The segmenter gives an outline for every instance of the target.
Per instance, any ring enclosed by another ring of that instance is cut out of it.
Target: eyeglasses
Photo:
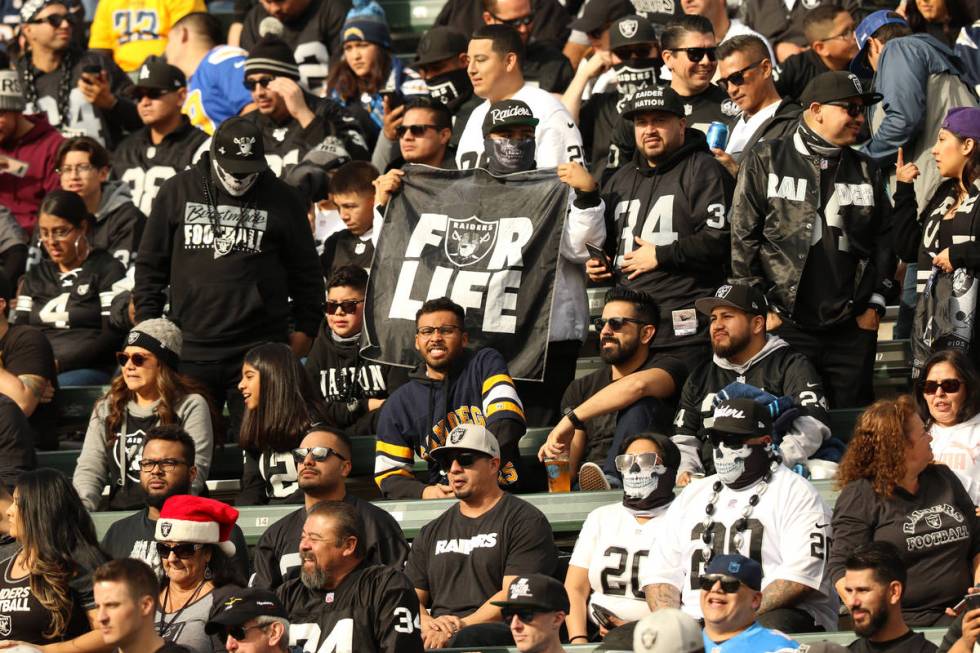
[[[43,241],[48,240],[55,240],[59,241],[63,240],[67,240],[76,229],[73,227],[68,228],[61,228],[50,230],[39,230],[39,239]]]
[[[63,166],[55,170],[57,173],[63,175],[71,175],[76,173],[79,175],[87,174],[97,169],[94,165],[87,163],[82,164]]]
[[[863,104],[855,103],[850,103],[830,102],[826,104],[833,106],[843,108],[850,117],[856,117],[862,114],[865,108]]]
[[[409,131],[416,138],[422,137],[428,129],[436,130],[439,128],[435,125],[429,124],[417,124],[415,125],[401,125],[396,128],[396,134],[398,138],[403,138]]]
[[[430,337],[438,331],[441,336],[446,337],[450,336],[463,329],[456,325],[443,325],[438,327],[428,326],[418,328],[416,332],[419,336],[426,337]]]
[[[835,35],[822,39],[817,40],[824,42],[832,40],[841,39],[850,39],[854,37],[855,31],[855,27],[851,26],[845,31],[839,34]]]
[[[623,61],[627,61],[649,57],[650,53],[650,46],[646,45],[640,46],[626,46],[613,50],[613,53]]]
[[[653,468],[660,467],[664,470],[658,473],[663,473],[667,470],[662,464],[660,456],[655,452],[648,452],[637,454],[622,454],[615,457],[615,465],[618,471],[624,473],[630,469],[635,464],[641,468]]]
[[[729,448],[735,449],[740,448],[745,445],[745,436],[712,432],[709,436],[711,443],[715,446],[723,445]]]
[[[142,458],[139,463],[140,471],[148,472],[152,471],[155,467],[159,467],[163,472],[171,472],[175,470],[177,466],[188,464],[184,461],[172,458],[162,459],[152,459]]]
[[[342,460],[347,460],[347,458],[329,447],[309,447],[307,448],[296,448],[292,450],[293,459],[298,463],[304,462],[307,456],[312,455],[313,460],[317,462],[322,462],[326,460],[332,455]]]
[[[357,305],[363,303],[365,300],[355,300],[333,301],[326,301],[326,311],[328,315],[332,315],[336,313],[338,308],[342,309],[344,314],[352,314],[357,310]]]
[[[532,24],[534,19],[533,14],[529,14],[524,16],[512,19],[506,20],[490,12],[488,12],[494,19],[500,23],[516,28],[523,26],[528,26]]]
[[[157,100],[173,91],[160,89],[134,89],[132,92],[132,97],[138,102],[142,101],[145,97],[151,100]]]
[[[157,541],[156,548],[158,554],[161,559],[169,558],[171,551],[178,559],[186,559],[192,557],[196,551],[201,550],[204,545],[199,543],[181,543],[171,546]]]
[[[486,454],[475,452],[463,451],[461,452],[453,452],[446,454],[443,460],[446,464],[446,468],[451,467],[454,461],[464,468],[472,467],[478,460],[490,458]]]
[[[700,576],[698,580],[700,589],[704,591],[710,591],[714,588],[715,584],[720,582],[720,588],[723,593],[729,594],[737,592],[741,586],[741,582],[739,579],[729,576],[717,574]]]
[[[961,387],[961,381],[957,379],[944,379],[940,381],[930,380],[923,382],[922,386],[922,390],[925,395],[935,395],[939,388],[942,388],[943,392],[947,394],[954,394],[960,391]]]
[[[120,367],[125,366],[131,359],[135,367],[142,367],[145,363],[153,358],[153,356],[149,354],[136,353],[130,354],[123,352],[117,352],[115,356]]]
[[[514,616],[517,616],[520,621],[526,624],[532,622],[540,612],[534,610],[523,608],[525,609],[502,608],[502,616],[505,623],[508,623],[512,621]]]
[[[250,91],[254,91],[257,85],[263,88],[267,88],[270,82],[276,78],[269,76],[265,77],[244,80],[244,86]]]
[[[617,332],[621,330],[626,323],[634,323],[640,325],[645,325],[649,323],[633,318],[622,317],[600,318],[602,317],[594,319],[594,324],[596,331],[602,331],[607,324],[608,324],[613,331]]]
[[[268,624],[261,624],[263,625],[241,626],[227,626],[222,632],[222,639],[226,640],[229,636],[237,641],[243,641],[247,636],[247,630],[267,628]]]
[[[745,83],[745,73],[759,66],[764,60],[760,60],[747,66],[744,68],[733,73],[727,77],[717,79],[717,83],[722,89],[727,90],[729,84],[740,86]]]
[[[38,25],[46,23],[56,29],[61,27],[62,24],[67,22],[70,26],[73,22],[73,19],[67,14],[54,13],[42,18],[36,18],[26,22],[30,24],[36,24]]]
[[[673,52],[685,52],[689,60],[693,63],[701,62],[706,55],[709,62],[714,62],[717,60],[716,47],[690,47],[688,48],[671,48],[666,50]]]

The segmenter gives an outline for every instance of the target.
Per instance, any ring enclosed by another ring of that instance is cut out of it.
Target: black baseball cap
[[[654,25],[646,18],[633,14],[619,19],[611,26],[609,36],[609,48],[613,51],[621,47],[658,43],[658,41]]]
[[[809,81],[801,95],[801,102],[805,109],[813,103],[824,104],[856,97],[861,98],[867,107],[881,101],[883,97],[880,93],[866,91],[861,81],[855,74],[845,71],[831,71],[820,74]]]
[[[231,174],[249,174],[266,170],[268,166],[264,154],[264,147],[262,135],[257,126],[249,120],[243,117],[237,116],[224,121],[213,135],[212,152],[221,168]]]
[[[465,35],[447,26],[435,26],[428,30],[421,38],[417,47],[414,65],[426,65],[449,59],[467,51],[469,41]]]
[[[133,89],[155,89],[167,91],[173,91],[187,86],[185,75],[180,69],[161,60],[146,61],[140,68]]]
[[[651,86],[635,92],[628,101],[627,108],[622,114],[626,119],[633,119],[637,114],[657,111],[671,113],[684,118],[686,114],[684,104],[679,95],[669,86]]]
[[[713,557],[704,570],[704,575],[710,575],[719,574],[735,578],[754,591],[761,591],[763,572],[761,565],[756,561],[744,556],[736,554],[727,554]]]
[[[630,14],[633,10],[632,4],[627,0],[589,0],[582,10],[581,16],[571,23],[570,29],[590,34],[602,29],[620,17]]]
[[[205,632],[209,635],[220,633],[226,626],[240,626],[252,619],[263,616],[277,617],[288,620],[289,616],[282,604],[276,595],[268,590],[256,588],[244,588],[231,593],[225,600],[212,608],[210,618],[205,627]]]
[[[519,576],[512,581],[507,590],[507,599],[503,601],[491,601],[492,605],[503,608],[529,609],[549,612],[558,611],[569,612],[569,599],[565,588],[561,582],[549,576],[541,574],[531,574],[524,576]]]
[[[510,99],[495,102],[490,106],[484,119],[482,129],[484,137],[488,136],[491,132],[503,127],[518,126],[527,126],[536,127],[540,121],[533,115],[528,105],[522,101]]]
[[[721,401],[715,408],[712,417],[712,424],[707,431],[720,435],[729,435],[742,436],[749,438],[771,434],[772,426],[772,421],[768,408],[764,405],[751,399],[740,398]]]
[[[766,316],[769,309],[768,302],[764,294],[755,287],[741,284],[725,285],[720,287],[713,297],[695,300],[695,306],[698,311],[709,316],[714,308],[721,306],[726,306],[735,308],[751,315]]]

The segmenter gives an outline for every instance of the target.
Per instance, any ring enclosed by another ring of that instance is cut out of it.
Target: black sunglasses
[[[151,100],[157,100],[171,92],[172,91],[161,89],[137,89],[132,90],[132,97],[138,102],[145,98],[149,98]]]
[[[722,575],[713,574],[709,575],[700,576],[698,580],[700,589],[704,591],[711,591],[714,587],[716,583],[720,582],[720,588],[723,593],[729,594],[737,592],[741,585],[741,581],[733,577]]]
[[[757,67],[761,64],[763,60],[761,60],[747,66],[744,68],[733,73],[727,77],[717,79],[717,83],[722,89],[727,90],[729,84],[739,86],[745,83],[745,73],[752,69]]]
[[[422,137],[428,129],[436,130],[438,129],[436,125],[428,124],[417,124],[415,125],[401,125],[396,128],[396,134],[398,138],[403,138],[407,132],[411,132],[412,135],[417,138]]]
[[[853,103],[829,102],[827,104],[845,109],[846,113],[851,117],[857,117],[862,114],[865,108],[863,104]]]
[[[640,325],[645,325],[649,323],[637,319],[624,317],[612,317],[607,319],[599,317],[593,321],[596,331],[601,332],[607,324],[610,326],[613,331],[620,331],[626,323],[632,323]]]
[[[326,313],[329,315],[334,315],[339,307],[346,314],[352,314],[357,310],[357,305],[364,302],[364,300],[355,300],[333,301],[326,301]]]
[[[250,91],[254,91],[257,85],[263,88],[267,88],[270,82],[276,78],[272,77],[263,77],[255,79],[248,79],[244,80],[244,86]]]
[[[714,62],[717,60],[716,49],[715,47],[690,47],[688,48],[671,48],[667,51],[676,52],[685,52],[689,60],[693,63],[701,62],[706,55],[709,62]]]
[[[533,14],[528,14],[528,15],[512,19],[506,20],[492,13],[488,12],[495,20],[501,23],[512,27],[516,29],[521,26],[526,26],[532,24],[534,19]]]
[[[517,616],[520,621],[526,624],[532,622],[540,611],[523,608],[524,609],[504,608],[501,610],[504,622],[508,623],[512,621],[514,616]]]
[[[267,624],[260,624],[262,625],[243,626],[239,625],[235,626],[228,626],[221,631],[222,640],[226,640],[229,636],[238,641],[243,641],[247,636],[247,631],[254,629],[263,629],[269,625]]]
[[[745,437],[736,435],[713,432],[709,436],[711,443],[715,446],[722,444],[729,448],[741,448],[745,443]]]
[[[121,367],[125,366],[131,359],[135,367],[141,367],[149,360],[151,360],[152,356],[148,354],[136,353],[130,354],[123,352],[117,352],[115,356],[118,364]]]
[[[923,382],[922,387],[923,393],[927,395],[934,395],[940,387],[947,394],[953,394],[959,392],[961,385],[961,381],[957,379],[944,379],[940,381],[930,380]]]
[[[451,467],[454,461],[464,468],[468,468],[474,465],[478,460],[491,458],[483,453],[463,451],[461,452],[453,452],[446,455],[443,459],[447,469]]]
[[[346,460],[346,457],[340,454],[331,448],[327,447],[309,447],[307,448],[296,448],[292,450],[292,454],[296,463],[302,463],[308,455],[312,455],[313,460],[317,462],[322,462],[326,460],[332,455],[342,460]]]
[[[57,30],[64,23],[73,24],[73,19],[67,14],[59,14],[55,13],[42,18],[36,18],[26,22],[30,24],[43,24],[47,23]]]
[[[158,554],[161,559],[165,559],[169,557],[171,552],[179,559],[187,559],[193,556],[195,552],[203,548],[204,545],[199,543],[181,543],[170,546],[164,543],[156,542],[156,549]]]

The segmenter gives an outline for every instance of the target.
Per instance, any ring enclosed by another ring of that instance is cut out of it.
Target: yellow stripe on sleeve
[[[517,413],[523,418],[525,418],[524,411],[517,403],[510,401],[498,401],[491,404],[488,408],[487,413],[487,417],[491,416],[495,413],[501,411],[508,411]]]
[[[503,382],[513,386],[513,382],[511,378],[508,374],[497,374],[486,379],[483,384],[482,389],[482,394],[486,395],[496,384]]]
[[[414,460],[414,453],[410,448],[387,443],[380,440],[376,441],[376,452],[385,454],[407,460]]]

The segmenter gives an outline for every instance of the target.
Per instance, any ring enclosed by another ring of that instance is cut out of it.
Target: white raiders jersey
[[[729,527],[740,518],[758,484],[736,491],[724,486],[715,507],[712,547],[714,555],[738,553],[756,560],[763,568],[762,589],[777,579],[793,581],[820,591],[824,597],[811,597],[796,606],[810,614],[818,625],[829,631],[837,631],[837,595],[825,570],[831,547],[831,511],[811,483],[799,475],[780,465],[748,519],[749,526],[742,534],[742,547],[733,551],[734,530]],[[705,508],[713,492],[712,487],[718,476],[713,476],[693,482],[673,501],[664,518],[647,560],[640,570],[641,586],[665,582],[681,589],[682,609],[696,619],[702,618],[698,580],[706,564],[702,554]]]
[[[663,529],[669,504],[653,511],[653,517],[644,524],[640,524],[622,502],[598,507],[588,515],[575,544],[569,565],[587,569],[591,592],[588,614],[592,621],[591,607],[593,603],[602,606],[624,621],[637,621],[650,612],[640,580],[640,567],[649,554],[655,535]]]
[[[529,83],[525,84],[511,99],[525,102],[539,123],[535,129],[536,151],[535,158],[537,168],[552,168],[567,162],[577,162],[585,165],[583,143],[580,131],[568,112],[555,96]],[[487,167],[484,151],[483,123],[490,106],[490,101],[485,101],[474,109],[468,118],[457,149],[456,161],[458,169],[471,169],[475,167]]]

